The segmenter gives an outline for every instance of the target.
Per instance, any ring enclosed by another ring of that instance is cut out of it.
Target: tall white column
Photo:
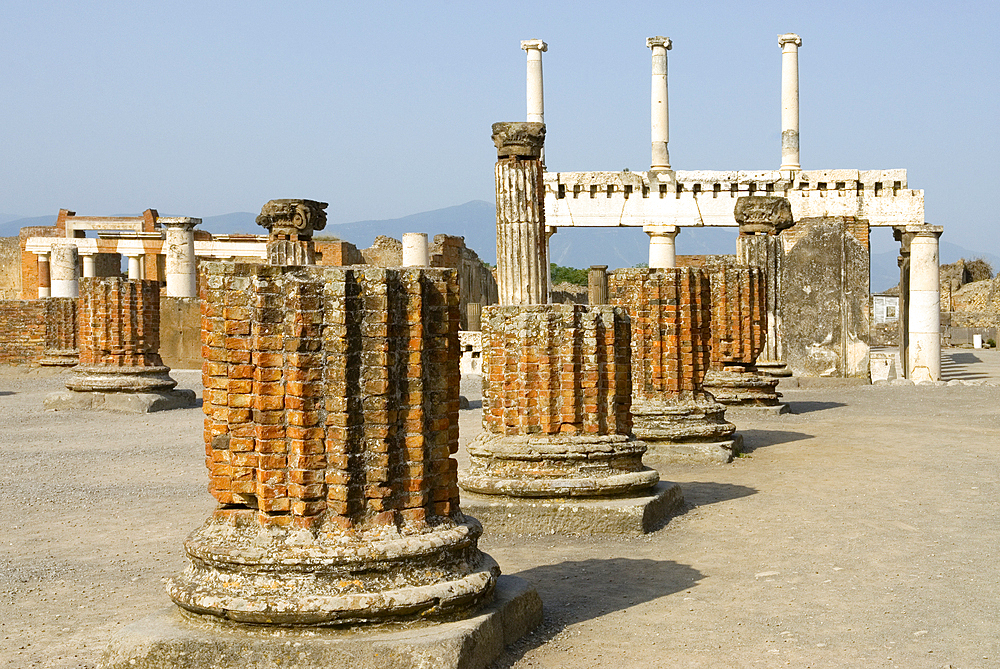
[[[38,298],[48,298],[51,294],[49,252],[37,253]]]
[[[651,109],[651,170],[670,170],[668,149],[669,131],[667,73],[667,51],[672,48],[672,41],[667,37],[658,36],[647,38],[646,43],[652,50]]]
[[[50,296],[55,297],[62,297],[77,298],[79,294],[78,269],[78,250],[74,244],[54,244],[51,249],[50,276]]]
[[[196,260],[194,245],[194,227],[201,223],[201,219],[186,217],[171,218],[161,217],[158,220],[165,229],[166,253],[165,263],[166,295],[174,297],[197,297]]]
[[[84,278],[96,277],[96,254],[89,253],[82,255],[83,273]]]
[[[647,225],[642,229],[650,236],[649,257],[649,269],[663,269],[676,267],[675,239],[680,230],[679,226],[669,225]]]
[[[128,255],[128,280],[142,280],[142,261],[143,257],[140,255]]]
[[[404,233],[402,236],[402,266],[407,267],[425,267],[429,265],[428,237],[426,233]]]
[[[781,145],[782,157],[780,171],[800,170],[799,143],[799,96],[798,73],[798,49],[803,42],[797,34],[789,33],[779,36],[779,44],[782,48],[781,119]]]
[[[941,364],[940,291],[938,240],[943,231],[943,226],[915,225],[905,227],[905,231],[912,234],[910,242],[909,329],[908,364],[909,378],[915,382],[940,380]]]
[[[547,51],[547,45],[544,41],[537,39],[521,40],[521,48],[526,51],[527,59],[526,81],[527,85],[527,122],[544,123],[544,107],[542,61],[542,53]]]

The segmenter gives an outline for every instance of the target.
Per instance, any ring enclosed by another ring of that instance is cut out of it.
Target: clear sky
[[[35,217],[66,208],[85,214],[133,213],[151,206],[168,215],[206,216],[255,210],[272,197],[325,199],[331,223],[390,218],[493,196],[491,122],[525,118],[525,55],[518,41],[541,37],[550,47],[544,58],[548,169],[555,170],[649,168],[649,35],[669,35],[670,154],[674,169],[775,169],[780,163],[780,32],[800,33],[801,156],[804,169],[907,167],[910,188],[925,189],[927,222],[946,226],[946,240],[1000,255],[996,175],[999,112],[1000,2],[676,2],[531,2],[227,1],[115,2],[4,0],[0,9],[0,213]]]

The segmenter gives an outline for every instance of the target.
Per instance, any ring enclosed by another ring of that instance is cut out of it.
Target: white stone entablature
[[[126,256],[167,253],[162,232],[142,233],[123,233],[114,233],[113,237],[87,238],[31,237],[26,242],[25,250],[37,254],[49,253],[53,245],[70,243],[76,245],[81,256],[108,253],[116,253]],[[250,235],[242,236],[219,235],[209,242],[196,240],[194,244],[196,257],[221,259],[237,257],[249,257],[266,258],[266,235]]]
[[[755,194],[788,197],[795,221],[810,217],[851,216],[868,220],[871,226],[919,225],[924,223],[924,191],[907,189],[906,169],[876,170],[842,170],[777,171],[680,171],[655,174],[644,172],[550,172],[544,175],[546,224],[550,227],[640,227],[653,225],[700,226],[735,226],[734,209],[738,197]]]

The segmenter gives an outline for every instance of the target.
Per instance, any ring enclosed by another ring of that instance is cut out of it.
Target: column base
[[[69,390],[53,392],[46,396],[43,405],[46,410],[93,410],[137,414],[144,414],[169,410],[193,407],[197,405],[197,395],[193,390],[184,389],[144,393],[136,392],[80,392]]]
[[[171,390],[178,383],[169,376],[170,367],[161,365],[155,366],[78,365],[66,385],[70,390],[80,392],[108,392],[135,393]]]
[[[711,370],[706,374],[703,385],[705,390],[711,393],[719,403],[728,406],[768,407],[778,405],[780,394],[776,392],[777,379],[760,374],[754,369],[728,367],[722,370]]]
[[[678,484],[661,481],[646,493],[629,497],[565,498],[538,499],[462,493],[461,503],[463,510],[479,519],[490,533],[510,535],[639,535],[659,529],[670,516],[683,506],[683,495]]]
[[[37,363],[42,366],[63,366],[67,367],[76,366],[79,362],[79,349],[49,349],[44,351],[44,356]]]
[[[648,464],[659,464],[677,462],[711,462],[728,463],[742,451],[742,436],[735,434],[735,425],[725,420],[725,408],[706,393],[702,398],[665,401],[635,400],[632,405],[634,434],[648,445],[644,459]]]
[[[631,435],[499,435],[482,431],[467,447],[471,463],[469,469],[459,474],[459,485],[464,490],[480,494],[530,498],[593,497],[636,494],[653,487],[660,479],[656,471],[643,466],[642,457],[648,446]]]
[[[769,377],[780,378],[792,377],[793,373],[784,361],[758,360],[754,363],[759,373]]]
[[[125,628],[113,636],[99,666],[105,669],[158,669],[162,667],[197,667],[207,669],[269,669],[275,667],[314,667],[318,669],[353,669],[357,667],[425,667],[429,669],[483,669],[498,657],[505,647],[534,629],[542,620],[542,605],[538,594],[521,578],[502,575],[497,581],[493,601],[469,617],[443,622],[332,628],[304,628],[266,627],[225,622],[213,617],[193,614],[176,607],[163,609]]]

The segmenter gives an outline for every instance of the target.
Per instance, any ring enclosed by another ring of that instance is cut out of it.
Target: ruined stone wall
[[[20,299],[22,293],[21,280],[21,261],[19,240],[17,236],[0,238],[0,300],[15,300]]]
[[[215,262],[203,264],[202,325],[206,462],[211,472],[210,491],[222,505],[218,514],[254,514],[262,525],[316,528],[325,522],[343,528],[421,524],[427,516],[448,516],[458,509],[457,466],[459,397],[458,284],[454,270],[309,267],[287,267]]]
[[[108,365],[130,367],[146,367],[163,365],[159,353],[159,284],[151,280],[129,280],[118,278],[85,278],[80,280],[80,289],[78,321],[78,342],[81,365]]]
[[[665,396],[688,397],[703,394],[702,384],[710,363],[711,284],[705,270],[690,268],[654,270],[644,268],[618,269],[609,274],[609,299],[611,303],[627,308],[632,324],[632,373],[633,397],[640,399],[658,399]]]
[[[22,365],[31,364],[41,357],[45,349],[46,335],[46,311],[45,300],[8,300],[0,301],[0,364],[9,365]]]
[[[160,355],[164,364],[174,369],[200,369],[202,365],[200,328],[201,324],[200,309],[200,302],[198,298],[186,298],[161,295],[160,302]]]
[[[327,266],[347,266],[365,263],[364,257],[354,244],[341,240],[316,240],[315,249],[320,256],[317,264]]]
[[[492,306],[483,310],[484,429],[495,434],[575,435],[580,434],[631,434],[631,416],[630,345],[629,319],[623,309],[607,306],[587,307],[579,305],[532,305],[514,307]]]
[[[371,247],[361,251],[365,264],[386,268],[391,267],[400,267],[402,264],[402,242],[393,238],[382,235],[378,235],[375,239]]]

